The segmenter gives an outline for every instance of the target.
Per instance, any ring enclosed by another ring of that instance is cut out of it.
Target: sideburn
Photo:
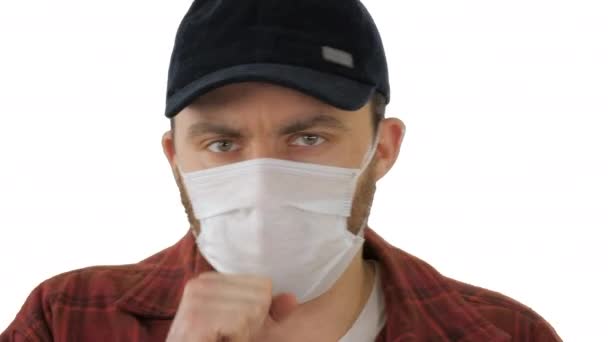
[[[366,222],[370,214],[376,187],[373,170],[375,165],[375,158],[361,175],[360,182],[355,192],[351,211],[351,215],[348,219],[347,226],[350,232],[354,234],[358,233],[360,228],[365,229],[361,226]]]
[[[200,232],[200,221],[195,217],[193,209],[192,204],[187,194],[181,175],[177,169],[174,169],[174,174],[176,183],[178,187],[180,194],[181,201],[185,209],[190,227],[191,230],[197,237]]]

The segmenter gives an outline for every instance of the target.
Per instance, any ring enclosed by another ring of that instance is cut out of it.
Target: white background
[[[367,1],[383,36],[391,72],[392,98],[388,113],[404,120],[408,127],[400,160],[390,174],[380,182],[370,225],[393,244],[428,261],[447,276],[503,292],[528,305],[545,317],[566,341],[606,341],[607,274],[606,230],[608,226],[608,12],[604,1],[517,0],[513,1]],[[160,137],[170,124],[163,116],[166,75],[175,30],[191,1],[23,1],[1,1],[0,7],[0,331],[9,324],[30,291],[40,282],[60,272],[91,265],[133,263],[173,243],[184,234],[188,225],[170,171],[161,150]]]

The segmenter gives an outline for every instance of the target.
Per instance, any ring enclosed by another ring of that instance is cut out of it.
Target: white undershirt
[[[340,342],[373,342],[384,327],[386,320],[384,300],[380,277],[380,268],[376,262],[372,261],[375,271],[375,278],[374,285],[366,304],[357,319],[353,325],[339,341]]]

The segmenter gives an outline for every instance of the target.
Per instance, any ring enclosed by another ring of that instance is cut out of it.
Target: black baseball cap
[[[380,35],[370,14],[359,0],[194,0],[178,28],[169,67],[165,117],[173,117],[198,97],[216,88],[232,83],[250,81],[268,82],[297,90],[343,110],[357,110],[366,104],[375,92],[383,95],[387,104],[390,98],[387,63]]]

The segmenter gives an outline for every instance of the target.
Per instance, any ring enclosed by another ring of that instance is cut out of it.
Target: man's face
[[[198,234],[200,227],[192,211],[192,207],[177,168],[178,164],[184,173],[201,170],[252,159],[271,158],[350,168],[361,168],[366,153],[371,147],[374,136],[370,104],[356,111],[343,111],[294,90],[269,84],[251,82],[228,85],[207,93],[182,111],[176,116],[174,134],[166,133],[162,140],[165,152],[171,164],[192,229]],[[356,232],[368,215],[374,193],[377,176],[375,170],[377,164],[373,161],[364,174],[360,177],[348,226],[351,231]]]

